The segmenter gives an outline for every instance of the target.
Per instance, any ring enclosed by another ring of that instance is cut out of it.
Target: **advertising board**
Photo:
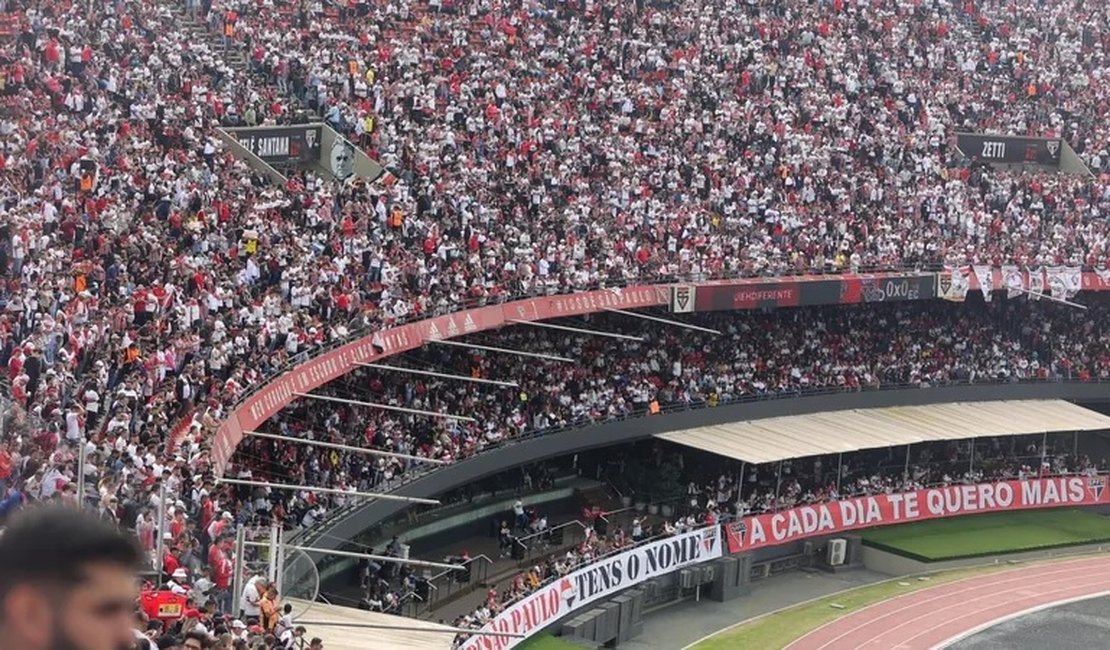
[[[729,552],[738,553],[824,535],[833,535],[870,527],[929,520],[961,515],[1065,506],[1070,507],[1100,505],[1110,501],[1110,492],[1106,491],[1107,477],[1102,475],[1028,479],[930,488],[901,493],[873,495],[795,507],[778,512],[748,516],[724,526]]]

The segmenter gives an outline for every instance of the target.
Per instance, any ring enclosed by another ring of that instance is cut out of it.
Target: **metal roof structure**
[[[749,463],[758,464],[825,454],[844,453],[932,441],[957,440],[985,437],[1110,429],[1110,417],[1063,400],[1014,400],[953,403],[820,412],[813,414],[775,417],[657,434],[657,438],[718,454]]]

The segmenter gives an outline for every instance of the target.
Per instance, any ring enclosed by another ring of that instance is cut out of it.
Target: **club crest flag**
[[[948,300],[958,302],[963,302],[970,288],[970,279],[971,271],[970,267],[954,268],[949,271],[939,274],[937,288],[938,286],[938,297]]]
[[[1012,299],[1022,295],[1027,290],[1025,278],[1025,275],[1017,265],[1004,265],[1001,270],[1003,284],[1007,291],[1007,298]]]
[[[978,281],[981,293],[985,302],[991,302],[993,291],[993,270],[991,266],[983,265],[976,265],[972,268]]]
[[[1043,267],[1039,267],[1030,271],[1029,294],[1030,299],[1039,300],[1041,295],[1045,293],[1045,271]]]

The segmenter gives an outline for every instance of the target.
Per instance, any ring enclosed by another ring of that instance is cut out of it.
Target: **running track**
[[[966,579],[917,591],[869,606],[824,625],[789,645],[787,650],[930,650],[944,647],[970,633],[1025,612],[1063,601],[1075,600],[1110,592],[1110,557],[1099,557],[1014,569]]]

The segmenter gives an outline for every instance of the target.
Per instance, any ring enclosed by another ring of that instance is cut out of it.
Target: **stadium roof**
[[[294,625],[304,625],[308,631],[306,641],[316,636],[325,640],[324,647],[328,650],[364,650],[371,647],[404,650],[450,650],[454,635],[447,633],[439,633],[386,629],[372,629],[331,625],[313,625],[311,621],[399,626],[436,630],[447,629],[447,626],[418,619],[295,599],[285,599],[294,604],[294,611],[304,612],[294,621]]]
[[[657,435],[658,438],[755,464],[833,453],[842,453],[925,442],[997,436],[1110,429],[1110,417],[1062,400],[1013,400],[957,403],[833,411],[804,415],[784,416],[676,431]]]

